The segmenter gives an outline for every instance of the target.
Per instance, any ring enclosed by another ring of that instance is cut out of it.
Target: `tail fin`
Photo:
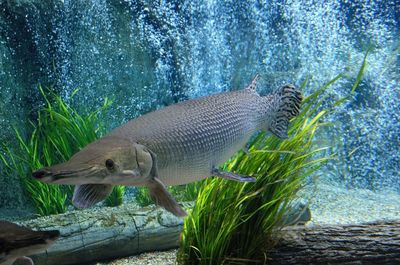
[[[272,122],[269,129],[272,133],[281,138],[288,138],[288,125],[290,120],[299,114],[300,105],[302,101],[302,97],[301,92],[294,86],[289,84],[285,85],[278,90],[275,95],[278,102],[275,119]]]

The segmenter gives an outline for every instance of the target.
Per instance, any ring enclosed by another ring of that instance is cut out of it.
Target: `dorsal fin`
[[[259,80],[260,76],[261,75],[257,74],[256,75],[253,79],[251,83],[244,89],[248,90],[256,92],[254,91],[256,91],[257,81]]]

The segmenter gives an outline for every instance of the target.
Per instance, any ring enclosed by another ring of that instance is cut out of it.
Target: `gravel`
[[[105,263],[96,263],[96,265],[132,265],[130,264],[139,265],[171,265],[175,264],[177,250],[175,249],[173,250],[166,251],[160,252],[154,252],[144,253],[136,256],[120,259]]]
[[[310,207],[312,214],[312,220],[307,225],[325,225],[367,223],[377,221],[400,220],[400,193],[388,190],[374,192],[366,189],[348,189],[343,186],[320,182],[316,188],[309,188],[304,190],[301,195],[310,198]]]

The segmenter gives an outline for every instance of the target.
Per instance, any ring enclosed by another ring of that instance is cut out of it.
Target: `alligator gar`
[[[77,153],[67,162],[38,170],[32,174],[34,178],[47,183],[76,185],[72,202],[79,208],[86,208],[104,199],[111,193],[113,185],[147,186],[151,196],[157,204],[178,216],[185,216],[185,212],[167,191],[164,185],[179,185],[196,181],[212,176],[222,177],[238,181],[255,181],[252,177],[221,171],[217,167],[231,157],[234,153],[243,148],[254,133],[261,130],[268,131],[281,138],[286,138],[289,121],[298,114],[302,98],[301,93],[292,85],[285,85],[272,94],[261,96],[256,92],[256,84],[258,77],[257,75],[248,87],[242,90],[215,94],[181,102],[143,115],[113,130],[109,134],[90,144]]]

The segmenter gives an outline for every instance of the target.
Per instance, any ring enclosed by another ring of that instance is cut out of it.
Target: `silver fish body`
[[[178,185],[196,181],[210,176],[212,168],[217,167],[232,156],[235,152],[244,147],[253,133],[265,125],[262,117],[265,106],[261,97],[253,90],[245,90],[234,92],[228,92],[179,103],[145,115],[133,120],[111,132],[110,136],[122,137],[144,145],[156,154],[159,177],[165,185]]]
[[[255,91],[257,76],[248,87],[241,91],[227,92],[199,98],[175,104],[139,117],[113,130],[109,134],[87,146],[64,163],[44,168],[33,173],[33,177],[47,183],[76,185],[73,201],[78,208],[85,208],[105,199],[112,190],[113,185],[147,186],[155,202],[178,216],[185,216],[185,212],[165,189],[165,185],[178,185],[192,182],[206,178],[212,175],[238,181],[256,181],[252,177],[226,172],[219,171],[218,166],[228,159],[236,152],[245,146],[250,137],[258,130],[266,130],[282,138],[287,137],[287,130],[290,119],[298,114],[302,98],[300,92],[292,85],[284,86],[274,93],[262,97]]]

